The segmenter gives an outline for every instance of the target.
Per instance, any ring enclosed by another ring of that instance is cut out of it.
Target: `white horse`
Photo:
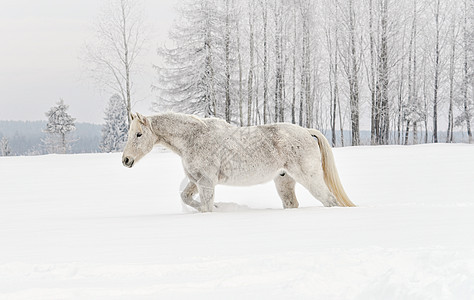
[[[296,125],[285,123],[245,127],[235,127],[220,119],[212,118],[202,119],[192,115],[173,113],[166,113],[153,116],[131,115],[132,120],[128,134],[128,140],[123,153],[122,161],[123,165],[130,168],[158,144],[167,147],[181,157],[185,173],[190,181],[181,194],[183,202],[201,212],[211,212],[214,207],[214,192],[216,184],[243,186],[259,184],[274,180],[276,188],[285,208],[297,208],[299,204],[295,195],[295,182],[300,183],[325,206],[355,206],[348,198],[340,182],[330,145],[322,133],[314,129],[306,129]],[[200,202],[193,198],[198,192]]]

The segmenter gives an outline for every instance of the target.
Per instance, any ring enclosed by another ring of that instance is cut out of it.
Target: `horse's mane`
[[[188,114],[173,112],[165,112],[167,113],[158,114],[161,115],[163,117],[167,117],[180,120],[184,123],[190,122],[193,123],[198,123],[207,127],[207,125],[203,120],[203,119],[197,116]]]
[[[203,119],[199,117],[194,115],[190,115],[191,117],[197,120],[207,127],[207,125],[203,120]]]
[[[175,112],[168,112],[163,114],[163,115],[167,115],[176,118],[180,119],[184,122],[192,122],[192,123],[204,125],[205,127],[209,127],[209,125],[215,124],[219,126],[233,126],[224,120],[220,118],[214,117],[205,118],[190,114],[179,113]]]

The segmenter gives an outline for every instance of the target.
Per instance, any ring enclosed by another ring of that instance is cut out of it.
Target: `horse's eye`
[[[142,133],[138,132],[136,135],[138,138],[142,136]]]

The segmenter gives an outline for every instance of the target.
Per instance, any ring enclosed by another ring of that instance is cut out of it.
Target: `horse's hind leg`
[[[310,193],[317,199],[326,207],[339,206],[335,197],[328,188],[322,176],[312,176],[306,178],[301,182],[304,187],[309,190]]]
[[[196,209],[196,210],[200,211],[200,209],[201,203],[193,199],[193,197],[198,191],[196,184],[190,181],[182,192],[181,195],[182,201],[186,204]]]
[[[335,197],[328,188],[324,180],[323,173],[313,169],[314,170],[306,170],[306,172],[296,172],[292,173],[297,182],[301,184],[318,200],[326,207],[337,206],[339,205]]]
[[[274,180],[275,185],[282,202],[284,208],[297,208],[299,205],[295,193],[295,186],[296,182],[291,176],[286,173],[279,174]]]

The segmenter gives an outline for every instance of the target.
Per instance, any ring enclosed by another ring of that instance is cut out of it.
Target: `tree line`
[[[428,0],[344,0],[249,0],[245,1],[225,0],[187,0],[180,6],[178,19],[170,31],[170,44],[157,50],[164,63],[155,66],[158,79],[153,87],[157,93],[157,99],[153,104],[156,110],[170,109],[210,117],[220,117],[239,126],[245,126],[278,122],[291,122],[302,126],[329,129],[333,146],[344,141],[344,129],[350,129],[351,145],[359,145],[361,128],[370,129],[370,144],[433,142],[454,142],[454,127],[464,131],[472,142],[471,122],[474,103],[474,0]],[[440,140],[440,127],[447,128],[446,140]]]
[[[50,153],[51,148],[47,147],[43,141],[47,138],[47,134],[43,131],[46,127],[46,121],[0,121],[0,156],[35,155],[41,155]],[[68,149],[68,153],[94,153],[102,151],[99,147],[101,140],[101,131],[102,125],[80,122],[75,124],[76,129],[69,139],[73,141]],[[13,129],[12,131],[6,129]]]

